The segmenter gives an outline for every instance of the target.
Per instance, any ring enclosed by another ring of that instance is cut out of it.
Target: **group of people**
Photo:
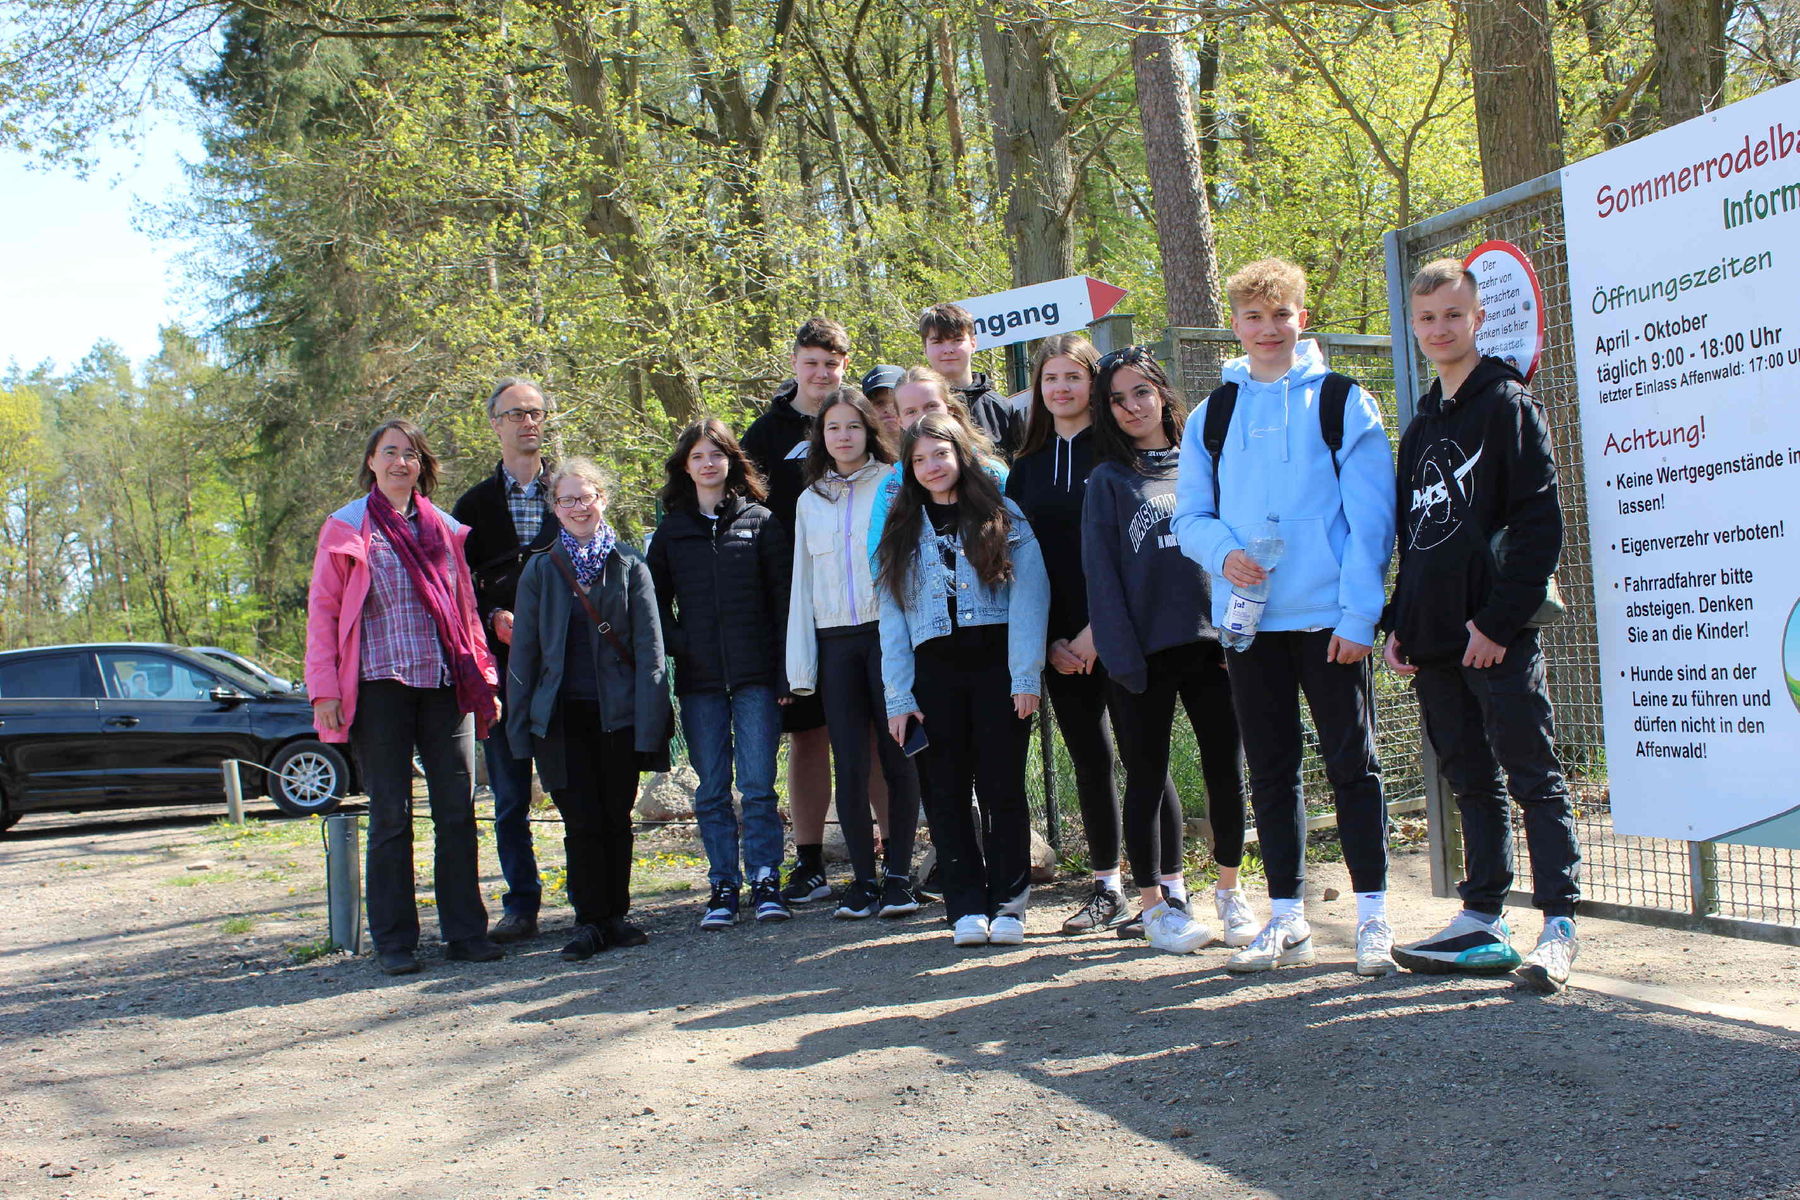
[[[976,325],[959,305],[934,305],[919,321],[923,366],[876,366],[848,387],[849,337],[838,323],[814,317],[796,332],[792,376],[741,438],[715,416],[685,428],[666,461],[659,524],[641,555],[608,525],[609,476],[590,459],[544,460],[550,398],[530,380],[501,379],[486,404],[502,461],[446,515],[429,502],[438,464],[415,425],[392,419],[370,435],[360,481],[369,492],[329,517],[320,535],[308,624],[307,683],[322,737],[351,743],[369,800],[369,924],[382,970],[417,971],[411,847],[412,754],[423,763],[435,832],[436,890],[447,957],[486,961],[536,933],[542,890],[527,823],[532,763],[564,819],[573,960],[647,939],[628,919],[633,803],[640,771],[666,769],[676,703],[698,785],[694,807],[711,884],[701,927],[789,920],[794,908],[834,900],[837,918],[902,917],[941,895],[955,946],[1021,944],[1030,892],[1029,735],[1045,691],[1073,764],[1094,883],[1064,933],[1112,932],[1175,953],[1224,942],[1230,972],[1258,972],[1309,961],[1300,697],[1309,705],[1356,901],[1355,971],[1514,971],[1540,991],[1560,988],[1574,959],[1579,852],[1556,756],[1537,626],[1563,533],[1543,414],[1514,368],[1476,348],[1483,314],[1473,276],[1453,259],[1427,265],[1412,283],[1412,330],[1438,374],[1394,456],[1374,397],[1328,367],[1306,329],[1305,276],[1294,264],[1267,258],[1227,281],[1232,327],[1245,349],[1193,414],[1146,346],[1101,353],[1082,335],[1057,335],[1038,344],[1022,413],[971,369]],[[1416,680],[1428,734],[1462,811],[1466,869],[1461,910],[1443,931],[1398,947],[1386,914],[1387,820],[1373,732],[1372,648],[1384,628],[1387,666]],[[1185,886],[1183,805],[1168,768],[1178,705],[1197,740],[1217,878],[1208,915]],[[475,869],[472,768],[475,739],[487,754],[506,911],[489,931]],[[1522,807],[1543,935],[1521,959],[1502,912],[1514,875],[1508,792]],[[1239,882],[1246,828],[1245,775],[1269,892],[1265,919]],[[835,807],[852,876],[840,893],[826,879],[823,829]],[[795,865],[788,871],[775,768],[784,732]],[[935,881],[915,880],[914,842],[922,805],[936,853]],[[1392,600],[1384,586],[1398,544]]]

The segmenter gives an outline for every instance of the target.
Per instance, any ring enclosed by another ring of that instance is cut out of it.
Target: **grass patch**
[[[253,918],[243,915],[238,915],[227,919],[220,925],[221,933],[228,935],[241,935],[251,933],[255,926],[255,922]]]
[[[189,872],[165,880],[166,886],[181,887],[192,887],[229,882],[239,878],[233,871],[217,871]]]
[[[235,825],[226,818],[218,818],[206,832],[206,840],[213,844],[224,844],[234,848],[250,846],[316,844],[321,837],[322,817],[314,816],[303,820],[288,819],[270,820],[251,818],[242,826]]]
[[[336,949],[328,938],[321,938],[311,942],[291,944],[286,947],[288,952],[295,964],[304,964],[334,953]]]

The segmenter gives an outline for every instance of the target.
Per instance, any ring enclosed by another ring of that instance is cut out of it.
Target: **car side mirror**
[[[210,700],[215,703],[227,706],[233,706],[245,701],[250,697],[232,688],[224,686],[215,686],[209,693]]]

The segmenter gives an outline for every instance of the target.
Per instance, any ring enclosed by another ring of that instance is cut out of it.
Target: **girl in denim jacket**
[[[890,734],[904,745],[917,723],[930,743],[918,755],[922,788],[956,946],[1022,944],[1029,891],[1030,829],[1025,783],[1031,716],[1037,711],[1046,640],[1049,586],[1039,546],[1018,508],[1002,497],[965,427],[943,414],[928,413],[906,434],[899,459],[906,472],[877,549],[882,665]],[[981,810],[979,834],[970,807],[971,791]]]

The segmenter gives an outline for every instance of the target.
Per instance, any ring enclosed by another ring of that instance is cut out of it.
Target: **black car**
[[[284,811],[297,816],[334,811],[355,785],[344,748],[320,742],[313,727],[311,706],[302,696],[275,692],[262,679],[172,644],[108,643],[0,651],[0,829],[8,828],[27,812],[224,801],[221,761],[242,759],[268,768],[240,767],[245,796],[266,794]]]

